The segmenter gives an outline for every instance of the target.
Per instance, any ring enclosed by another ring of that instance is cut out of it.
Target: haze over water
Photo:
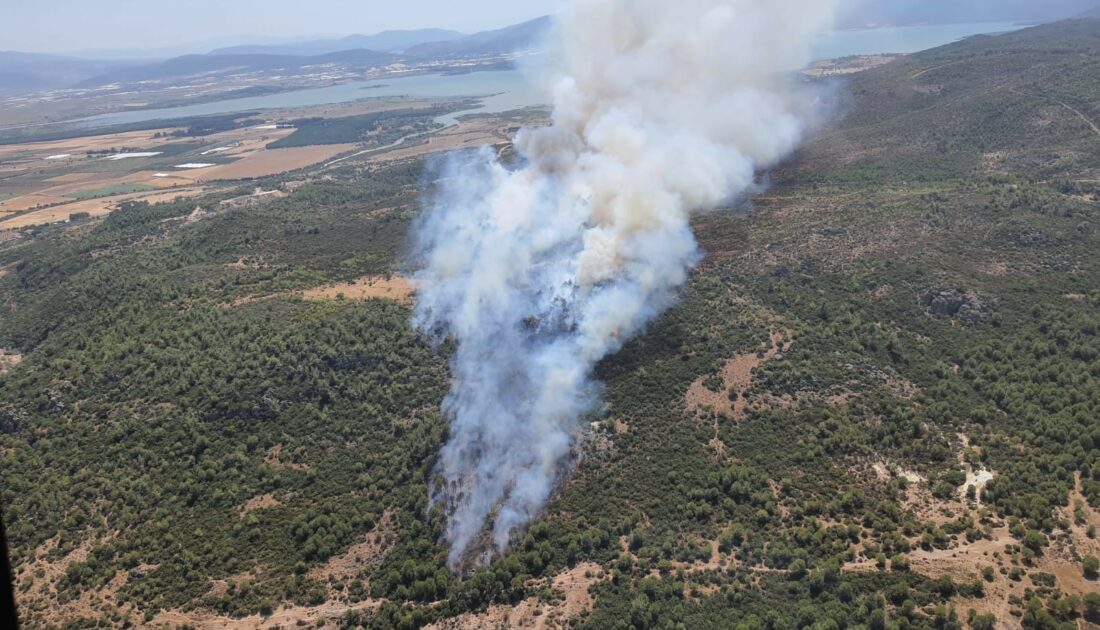
[[[451,98],[465,96],[484,97],[479,107],[439,117],[438,122],[453,124],[457,116],[477,112],[492,113],[545,104],[543,97],[530,85],[519,70],[473,72],[455,75],[423,75],[354,82],[320,88],[291,91],[270,95],[232,99],[177,107],[116,112],[79,119],[68,123],[81,127],[95,127],[245,111],[297,107],[348,102],[371,97]],[[1024,25],[1006,22],[951,24],[834,31],[814,47],[814,57],[819,60],[846,56],[891,53],[911,53],[945,44],[971,35],[1004,32],[1019,29]]]

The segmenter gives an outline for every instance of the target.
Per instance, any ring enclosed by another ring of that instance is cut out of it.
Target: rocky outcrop
[[[995,297],[982,295],[971,291],[965,292],[955,289],[929,289],[920,295],[920,305],[930,314],[937,317],[957,320],[968,325],[973,325],[981,322],[988,318],[997,309],[998,301]]]

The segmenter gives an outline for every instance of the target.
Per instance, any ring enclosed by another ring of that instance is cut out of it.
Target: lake
[[[346,102],[372,97],[403,96],[418,98],[483,97],[479,107],[438,117],[438,123],[453,124],[457,116],[475,112],[494,113],[544,103],[544,99],[517,70],[475,72],[455,75],[419,75],[348,83],[321,88],[300,90],[262,96],[231,99],[187,106],[108,113],[67,122],[81,128],[257,110],[287,108]],[[971,35],[1012,31],[1024,26],[1012,23],[969,23],[836,31],[822,39],[814,48],[815,60],[855,55],[890,53],[909,53],[949,43]]]
[[[240,98],[168,108],[121,111],[74,120],[68,123],[83,127],[91,127],[247,111],[288,108],[348,102],[366,98],[401,96],[420,98],[484,97],[478,111],[493,112],[505,111],[540,103],[540,98],[518,70],[500,71],[485,71],[451,75],[420,75],[346,83],[327,87],[292,91],[262,96]],[[452,119],[457,113],[440,118]]]

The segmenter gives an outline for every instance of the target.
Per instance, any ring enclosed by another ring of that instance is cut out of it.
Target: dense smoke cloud
[[[535,517],[561,480],[580,418],[594,410],[600,390],[590,378],[593,367],[669,306],[699,255],[689,224],[690,213],[712,208],[747,191],[756,173],[791,152],[803,135],[811,105],[788,71],[808,63],[810,44],[832,24],[832,2],[816,0],[577,0],[558,22],[545,78],[553,101],[552,126],[519,132],[514,144],[524,160],[519,168],[506,169],[489,148],[455,157],[417,232],[417,252],[422,259],[415,326],[439,337],[452,336],[458,345],[452,363],[454,382],[442,409],[450,424],[450,437],[440,456],[437,496],[446,514],[451,566],[467,560],[470,549],[484,550],[482,536],[488,532],[496,549],[505,549],[513,532]]]

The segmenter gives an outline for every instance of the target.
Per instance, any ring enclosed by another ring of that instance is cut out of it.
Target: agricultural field
[[[387,98],[379,100],[269,112],[271,118],[259,119],[252,114],[224,115],[176,122],[175,126],[70,137],[73,132],[60,133],[58,139],[0,145],[0,230],[24,228],[67,220],[70,215],[100,216],[118,208],[123,203],[136,201],[155,202],[188,197],[214,190],[228,191],[241,183],[325,165],[340,155],[360,152],[383,153],[388,149],[403,147],[403,139],[420,142],[439,128],[432,118],[468,103],[464,101],[444,105]]]
[[[516,124],[545,122],[544,112],[473,118],[409,145],[378,153],[357,119],[328,127],[264,130],[247,127],[176,140],[135,133],[94,145],[167,155],[94,163],[96,178],[69,163],[40,165],[50,154],[87,152],[78,139],[0,148],[0,160],[32,172],[0,180],[13,197],[74,198],[49,209],[113,198],[73,199],[112,186],[157,186],[129,193],[101,218],[7,232],[0,244],[0,495],[12,548],[17,598],[26,627],[361,628],[793,629],[798,628],[1092,628],[1100,624],[1100,138],[1100,20],[1077,20],[967,41],[825,77],[841,113],[768,177],[771,186],[743,204],[695,218],[693,227],[705,254],[675,306],[597,368],[605,405],[584,423],[571,477],[538,520],[489,565],[454,574],[446,565],[441,513],[428,497],[435,461],[448,430],[438,410],[448,388],[449,343],[435,347],[409,326],[416,291],[405,254],[422,192],[437,184],[426,164],[435,153],[482,143],[506,146]],[[295,136],[340,140],[286,171],[224,173],[277,151],[319,151],[318,146],[270,148]],[[169,164],[193,162],[219,165],[176,174],[170,185],[151,183]],[[40,211],[4,207],[7,222]],[[156,203],[178,187],[196,196]]]

